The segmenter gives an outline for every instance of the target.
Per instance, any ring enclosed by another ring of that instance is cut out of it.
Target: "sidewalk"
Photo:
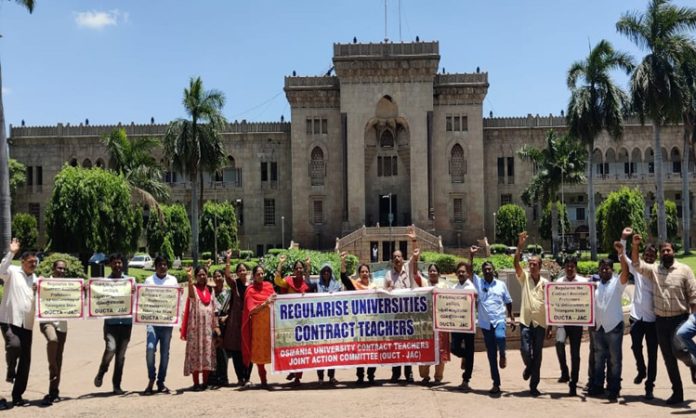
[[[145,360],[145,326],[134,326],[127,355],[122,387],[128,394],[121,396],[110,395],[112,364],[101,388],[94,387],[93,382],[104,346],[101,320],[70,321],[62,372],[61,393],[64,401],[47,408],[38,406],[48,387],[48,372],[45,339],[36,326],[34,332],[32,365],[28,389],[24,396],[33,404],[29,407],[15,408],[4,413],[12,417],[65,416],[115,417],[126,416],[189,416],[193,415],[287,417],[391,417],[417,416],[430,417],[465,415],[496,417],[612,416],[637,418],[696,413],[688,403],[696,398],[688,369],[682,365],[681,369],[687,403],[677,408],[665,407],[662,401],[670,395],[670,385],[660,354],[654,402],[643,402],[643,386],[633,384],[635,369],[629,336],[625,336],[623,347],[623,389],[619,404],[609,404],[604,398],[566,397],[567,385],[555,383],[560,374],[554,347],[545,348],[539,389],[544,394],[536,399],[528,396],[526,382],[522,380],[522,361],[518,350],[508,350],[508,367],[501,371],[503,394],[498,398],[491,398],[487,392],[491,385],[485,352],[476,352],[472,385],[474,391],[468,394],[458,392],[457,387],[461,381],[458,358],[454,357],[445,370],[445,385],[429,388],[418,385],[404,386],[386,383],[391,374],[389,368],[378,368],[377,375],[380,385],[373,387],[356,387],[354,369],[338,370],[336,376],[341,383],[335,388],[317,385],[315,371],[305,373],[302,386],[292,389],[282,375],[268,375],[274,390],[256,390],[240,391],[235,388],[223,388],[215,391],[197,392],[181,391],[193,385],[191,379],[183,377],[184,342],[178,339],[178,328],[174,331],[167,382],[172,395],[140,396],[148,381]],[[588,347],[584,342],[581,352],[581,387],[586,382]],[[4,397],[9,398],[10,385],[2,381],[0,391]],[[0,361],[0,373],[4,376],[5,361]],[[255,370],[251,381],[259,383]],[[230,375],[235,375],[230,361]],[[420,380],[414,367],[416,381]]]

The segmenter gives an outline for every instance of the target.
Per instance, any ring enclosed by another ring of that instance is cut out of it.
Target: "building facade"
[[[533,174],[531,163],[521,161],[516,152],[525,144],[542,147],[549,129],[565,132],[565,118],[549,115],[506,118],[484,117],[482,104],[489,87],[487,72],[449,74],[439,73],[439,44],[435,42],[408,43],[334,44],[334,75],[315,77],[290,76],[285,78],[285,92],[291,107],[291,122],[231,123],[222,135],[229,164],[221,172],[204,175],[205,199],[231,201],[237,209],[241,247],[262,254],[270,248],[287,246],[291,239],[304,247],[331,248],[338,238],[366,225],[399,226],[412,224],[441,237],[445,247],[462,247],[486,236],[492,241],[496,208],[505,203],[522,204],[520,196]],[[27,166],[28,184],[16,193],[15,211],[33,213],[39,220],[40,229],[44,231],[44,210],[51,193],[54,178],[64,164],[103,168],[109,158],[100,138],[118,126],[61,125],[46,127],[10,127],[10,154]],[[614,141],[604,134],[597,140],[593,163],[597,202],[621,185],[641,188],[650,204],[655,191],[651,127],[629,119],[622,140]],[[677,126],[663,129],[663,157],[666,197],[682,207],[681,176],[682,128]],[[572,228],[569,235],[581,240],[587,235],[586,186],[578,185],[563,188]],[[169,169],[165,178],[172,188],[172,201],[186,203],[190,200],[190,186],[181,174]],[[124,125],[128,136],[163,136],[167,125]],[[540,209],[526,208],[530,225],[540,218]],[[695,184],[692,155],[689,171],[691,185]]]

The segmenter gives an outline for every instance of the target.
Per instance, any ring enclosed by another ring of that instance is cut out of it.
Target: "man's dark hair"
[[[644,253],[647,251],[652,251],[656,253],[657,253],[657,250],[656,246],[652,243],[647,243],[644,249]]]
[[[573,255],[568,255],[564,260],[564,266],[568,264],[572,264],[576,267],[577,267],[578,261],[577,257]]]
[[[602,266],[605,265],[606,265],[613,269],[613,264],[614,264],[612,260],[608,258],[602,258],[604,259],[600,259],[598,263],[598,267],[600,270]]]
[[[674,252],[674,247],[673,243],[672,243],[668,241],[665,241],[661,243],[660,242],[659,249],[661,252],[664,247],[669,246]]]
[[[109,257],[108,261],[109,263],[109,264],[116,260],[120,260],[123,261],[124,259],[123,255],[120,253],[112,253]]]
[[[492,262],[490,261],[485,261],[481,264],[481,268],[483,272],[484,267],[489,266],[495,271],[495,268]]]
[[[463,267],[467,268],[468,264],[465,262],[459,262],[456,266],[455,271],[457,271],[462,267]]]
[[[155,257],[154,261],[154,265],[156,266],[160,264],[161,262],[165,262],[168,267],[169,265],[169,261],[166,256],[162,255],[159,255]]]
[[[55,269],[57,267],[58,263],[62,262],[62,263],[66,264],[66,268],[67,267],[67,263],[66,261],[61,259],[58,259],[54,261],[52,265],[52,269]]]
[[[26,251],[22,253],[20,257],[21,260],[24,260],[30,257],[37,257],[37,252],[35,251]]]

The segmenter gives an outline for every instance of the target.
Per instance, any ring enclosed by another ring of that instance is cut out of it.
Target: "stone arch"
[[[466,160],[464,155],[464,151],[462,147],[459,143],[455,143],[452,147],[450,151],[449,171],[450,173],[452,183],[463,183],[467,168]]]
[[[78,166],[78,162],[76,158],[72,158],[69,162],[69,165],[73,167],[77,167]]]
[[[603,175],[608,175],[617,173],[616,169],[617,159],[615,150],[612,148],[608,148],[605,153],[605,158],[603,168],[604,170]]]
[[[390,95],[384,95],[377,103],[375,113],[376,118],[388,119],[398,117],[398,107]]]
[[[92,168],[92,163],[90,159],[86,158],[87,159],[83,160],[82,165],[83,168]]]
[[[310,162],[309,173],[311,181],[312,186],[323,186],[326,174],[326,165],[325,161],[324,152],[320,146],[314,146],[310,154]]]
[[[225,159],[225,165],[222,170],[222,177],[221,181],[227,184],[228,183],[235,187],[241,187],[242,170],[237,166],[235,158],[231,155],[227,155]]]
[[[627,176],[631,175],[630,174],[629,155],[628,151],[624,146],[618,150],[617,157],[616,169],[612,171],[618,174],[622,173]]]
[[[95,163],[95,166],[98,168],[104,169],[105,167],[105,163],[103,159],[102,158],[98,158]]]
[[[633,175],[645,173],[646,170],[644,168],[642,159],[641,150],[637,147],[632,150],[630,160],[630,175],[633,176]]]
[[[670,160],[672,164],[671,165],[671,172],[674,173],[681,173],[681,154],[679,148],[675,146],[670,151]]]

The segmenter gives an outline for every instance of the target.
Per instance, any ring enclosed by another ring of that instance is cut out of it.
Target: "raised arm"
[[[524,231],[519,234],[518,241],[514,257],[514,267],[518,278],[522,276],[524,273],[520,263],[522,250],[525,248],[528,235],[526,231]]]
[[[409,276],[410,283],[409,284],[410,288],[418,287],[422,285],[422,280],[420,276],[420,272],[418,270],[418,264],[420,256],[420,249],[418,243],[414,225],[409,226],[407,231],[407,235],[412,243],[413,249],[412,256],[409,261],[411,270]]]
[[[231,260],[232,251],[233,250],[229,249],[226,252],[226,262],[224,271],[225,279],[226,282],[231,289],[234,285],[231,272],[231,264],[230,266]]]
[[[620,241],[614,242],[614,247],[616,251],[619,256],[619,260],[621,265],[620,281],[622,285],[627,284],[629,277],[629,269],[626,255],[624,246]]]
[[[7,253],[0,264],[0,277],[5,280],[9,277],[8,270],[10,266],[15,254],[20,250],[20,243],[16,238],[12,238],[11,242]]]
[[[631,227],[626,227],[622,232],[621,240],[620,241],[624,248],[623,254],[625,255],[628,265],[629,272],[635,276],[636,272],[633,266],[632,262],[631,257],[628,253],[628,238],[632,235],[633,231]],[[622,254],[618,254],[619,256]]]
[[[341,262],[340,267],[340,275],[341,281],[346,289],[347,290],[356,290],[354,284],[350,279],[347,274],[346,266],[346,262],[347,252],[343,251],[345,252],[341,252],[340,257]]]
[[[640,258],[639,253],[640,243],[642,242],[642,238],[640,234],[634,234],[632,240],[632,247],[631,262],[635,270],[643,276],[649,279],[654,280],[652,273],[652,266],[644,262]]]
[[[466,266],[467,273],[472,281],[473,283],[474,277],[474,258],[479,249],[479,247],[475,245],[472,245],[469,250],[469,261],[467,265]]]
[[[286,255],[283,254],[279,256],[278,263],[276,271],[274,278],[274,282],[276,286],[283,288],[287,288],[288,286],[282,276],[282,270],[285,263],[287,259]]]
[[[310,278],[311,272],[311,258],[309,257],[307,257],[304,263],[304,264],[305,279],[308,283]]]

